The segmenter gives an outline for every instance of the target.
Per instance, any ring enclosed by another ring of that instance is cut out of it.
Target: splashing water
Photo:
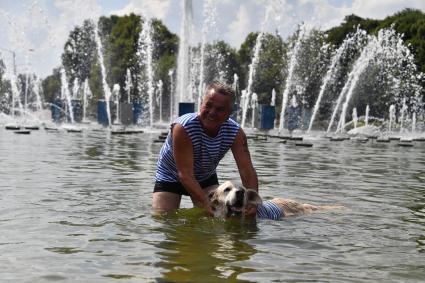
[[[347,53],[352,45],[360,45],[367,35],[365,31],[358,28],[355,34],[347,37],[336,51],[331,60],[331,64],[329,66],[326,74],[323,80],[317,100],[316,100],[312,115],[307,132],[310,132],[312,128],[315,119],[322,99],[326,89],[328,85],[334,77],[339,69],[339,65],[340,61],[343,56],[347,56]]]
[[[179,100],[175,102],[175,109],[177,114],[178,102],[193,102],[193,95],[191,92],[189,72],[190,70],[190,48],[191,36],[193,28],[193,23],[192,0],[183,0],[183,12],[181,21],[180,36],[179,49],[178,53],[177,74],[177,82],[176,86],[177,94]]]
[[[130,69],[127,69],[126,72],[125,83],[124,90],[126,91],[127,95],[127,101],[129,105],[131,102],[131,89],[133,88],[131,76],[131,72]]]
[[[84,83],[83,90],[83,116],[82,121],[85,122],[87,121],[86,112],[86,110],[88,106],[88,98],[93,96],[90,90],[88,79],[86,79]]]
[[[310,31],[304,23],[300,28],[299,32],[298,37],[291,51],[290,55],[290,60],[287,79],[286,80],[285,87],[284,91],[282,95],[282,104],[280,116],[279,131],[283,130],[284,124],[284,119],[289,92],[292,88],[293,82],[294,71],[297,64],[298,53],[299,53],[302,40],[308,35]]]
[[[103,48],[101,40],[99,34],[99,30],[97,25],[94,26],[96,26],[94,34],[95,34],[95,38],[99,63],[101,68],[102,80],[102,86],[104,93],[104,97],[106,104],[106,108],[108,121],[108,125],[111,126],[111,120],[110,105],[111,91],[107,83],[106,78],[106,71],[104,63],[103,50]]]
[[[141,65],[145,67],[146,79],[141,81],[144,86],[141,86],[141,89],[146,89],[141,93],[147,93],[148,98],[141,101],[148,101],[149,123],[149,127],[153,127],[153,113],[154,107],[153,103],[154,89],[154,83],[153,60],[153,42],[152,31],[153,33],[152,20],[147,18],[143,23],[141,33],[139,37],[139,51],[140,61]]]
[[[204,1],[203,12],[203,16],[204,20],[202,30],[202,38],[200,56],[199,78],[198,95],[198,100],[197,98],[198,105],[198,109],[200,109],[201,103],[203,96],[203,92],[205,88],[204,76],[205,68],[205,47],[207,43],[208,38],[211,38],[211,35],[215,29],[216,25],[217,12],[216,7],[215,0],[208,0]]]
[[[262,43],[262,40],[265,29],[268,22],[269,15],[271,12],[271,8],[270,6],[266,8],[265,16],[261,26],[261,30],[256,39],[252,61],[249,67],[248,83],[244,99],[244,103],[242,109],[242,117],[241,126],[244,127],[246,119],[248,106],[249,106],[250,99],[252,91],[252,86],[255,74],[256,68],[259,62],[259,56]]]
[[[61,68],[61,98],[65,98],[67,103],[70,120],[71,124],[74,124],[74,119],[71,94],[70,93],[68,86],[68,82],[65,69],[63,68]]]
[[[390,105],[389,110],[389,126],[388,131],[391,132],[392,130],[392,123],[395,121],[396,117],[396,110],[395,105]]]
[[[365,120],[364,118],[365,122],[365,126],[368,126],[369,119],[369,115],[370,109],[369,105],[366,106],[365,115]]]
[[[353,108],[352,113],[352,120],[354,124],[354,128],[357,128],[357,124],[358,120],[357,112],[356,108]]]
[[[329,132],[332,126],[336,116],[337,112],[342,101],[346,95],[346,99],[344,103],[340,120],[336,132],[340,131],[344,124],[342,120],[345,120],[345,115],[348,104],[354,89],[359,78],[361,73],[365,70],[369,63],[373,58],[376,54],[377,43],[375,39],[371,39],[367,46],[364,48],[359,57],[356,61],[353,68],[348,77],[347,81],[342,90],[339,96],[330,121],[327,132]]]
[[[275,106],[276,92],[274,88],[272,90],[271,102],[270,105],[273,106]]]

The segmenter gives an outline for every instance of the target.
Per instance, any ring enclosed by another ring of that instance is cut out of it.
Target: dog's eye
[[[226,187],[224,190],[224,192],[230,192],[231,190],[231,188],[230,187]]]

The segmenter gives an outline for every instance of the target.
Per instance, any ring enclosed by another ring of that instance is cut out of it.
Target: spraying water
[[[273,106],[275,106],[276,92],[274,88],[272,90],[271,102],[270,105]]]
[[[175,102],[190,102],[193,101],[193,96],[189,87],[189,83],[190,59],[190,48],[191,36],[193,27],[192,0],[183,0],[183,12],[181,22],[179,47],[177,69],[177,86],[176,84],[177,95],[179,100]],[[177,110],[178,104],[176,103],[176,114]]]
[[[148,96],[148,102],[149,108],[148,106],[149,116],[149,126],[152,127],[153,125],[153,109],[154,83],[153,60],[153,44],[152,31],[153,33],[152,20],[148,19],[144,21],[139,39],[139,44],[141,60],[141,65],[145,66],[146,76],[146,88]]]
[[[163,120],[162,108],[163,108],[162,104],[163,92],[163,81],[161,80],[159,80],[157,84],[158,94],[159,113],[160,124]]]
[[[86,79],[84,83],[83,90],[83,116],[82,121],[85,122],[87,121],[86,116],[86,111],[88,104],[88,98],[93,96],[90,90],[88,79]]]
[[[119,109],[120,93],[120,85],[118,84],[114,84],[113,89],[113,93],[115,97],[116,109],[116,118],[115,122],[116,124],[120,124],[120,113]]]
[[[392,130],[392,123],[395,121],[396,117],[396,112],[395,105],[390,105],[389,110],[389,126],[388,131],[391,132]]]
[[[106,103],[106,107],[108,122],[109,126],[111,126],[111,120],[110,105],[111,91],[107,83],[106,78],[106,71],[104,63],[103,50],[102,42],[101,41],[99,34],[98,26],[96,25],[95,33],[95,38],[99,63],[101,68],[102,80],[102,86],[104,93],[104,98]]]
[[[252,119],[251,123],[253,129],[255,126],[256,111],[258,107],[258,96],[255,92],[254,94],[253,92],[251,102],[252,115]]]
[[[126,72],[125,84],[124,89],[127,94],[127,101],[129,105],[131,102],[131,90],[133,86],[132,83],[131,77],[131,73],[130,69],[127,69]]]
[[[336,51],[331,60],[331,64],[329,66],[326,74],[323,80],[317,100],[316,100],[312,115],[307,132],[310,132],[312,128],[315,119],[322,99],[325,91],[329,83],[331,82],[339,68],[338,66],[340,62],[342,57],[347,55],[349,48],[354,45],[360,45],[363,39],[367,36],[365,31],[358,28],[356,32],[353,36],[347,37]]]
[[[366,106],[365,115],[365,126],[368,126],[369,116],[370,109],[369,105]]]
[[[286,106],[288,102],[288,98],[289,92],[292,88],[293,82],[294,71],[297,64],[298,53],[300,52],[301,43],[308,33],[307,27],[304,23],[300,28],[297,40],[294,45],[291,52],[290,60],[287,79],[286,80],[285,87],[284,91],[282,95],[282,106],[280,115],[279,132],[283,129],[284,125],[284,121]]]
[[[174,106],[173,108],[174,102],[174,92],[173,94],[174,86],[174,69],[170,69],[168,73],[170,80],[170,93],[169,98],[170,96],[169,107],[170,105],[169,113],[169,117],[170,123],[172,122],[174,115],[173,116],[174,110]]]
[[[344,103],[340,120],[344,120],[347,106],[357,82],[360,78],[360,74],[365,70],[369,63],[374,57],[376,53],[377,41],[373,39],[371,39],[367,46],[363,49],[359,57],[356,61],[341,92],[339,96],[330,121],[327,131],[328,132],[330,131],[335,119],[337,112],[342,101],[345,96],[346,98]],[[340,122],[337,127],[337,131],[340,131],[343,124],[344,123]]]
[[[259,56],[262,43],[262,40],[265,28],[268,21],[269,14],[271,10],[269,7],[266,11],[264,20],[262,23],[260,32],[257,37],[253,55],[252,61],[249,67],[248,83],[244,99],[244,103],[242,109],[242,117],[241,126],[244,127],[247,114],[247,110],[249,105],[250,97],[251,97],[253,80],[255,75],[256,68],[259,62]]]
[[[403,131],[404,123],[405,118],[407,110],[406,99],[407,98],[403,98],[403,102],[402,107],[400,113],[400,134]]]
[[[357,112],[356,108],[353,108],[352,113],[352,119],[354,124],[354,128],[357,128],[357,124],[358,120]]]
[[[215,29],[216,25],[216,21],[217,15],[215,0],[208,0],[204,1],[203,12],[203,18],[204,18],[202,30],[202,38],[200,56],[199,78],[198,95],[198,110],[199,110],[203,96],[203,92],[205,87],[204,77],[205,67],[205,47],[207,43],[208,38],[211,38],[211,35]]]
[[[71,124],[74,124],[74,116],[72,104],[72,100],[70,92],[68,86],[68,81],[66,75],[65,69],[63,68],[61,68],[61,96],[62,98],[65,97],[67,103],[69,114]]]

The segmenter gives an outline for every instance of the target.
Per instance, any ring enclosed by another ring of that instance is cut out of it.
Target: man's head
[[[222,123],[223,123],[228,119],[232,112],[234,97],[234,93],[233,89],[225,84],[218,82],[214,82],[207,86],[205,95],[201,105],[199,116],[204,129],[208,134],[215,135],[218,131]]]

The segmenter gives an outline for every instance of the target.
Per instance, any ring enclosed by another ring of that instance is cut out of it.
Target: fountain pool
[[[295,281],[344,282],[420,282],[425,278],[425,265],[423,258],[425,251],[425,143],[416,140],[413,147],[399,147],[396,142],[379,143],[372,139],[363,144],[353,139],[336,143],[323,138],[315,138],[313,147],[296,147],[294,140],[282,143],[280,139],[249,139],[252,157],[258,173],[261,186],[260,193],[266,199],[276,196],[289,197],[316,204],[343,204],[348,210],[316,214],[277,221],[266,220],[248,221],[223,221],[205,217],[191,206],[189,199],[183,200],[183,208],[169,216],[157,218],[151,216],[151,196],[156,160],[161,143],[155,142],[159,132],[151,132],[134,135],[111,135],[109,131],[102,129],[73,133],[37,131],[26,137],[0,128],[0,199],[0,272],[4,281],[29,282],[282,282]],[[218,169],[221,180],[239,178],[235,165],[230,155],[225,157]]]

